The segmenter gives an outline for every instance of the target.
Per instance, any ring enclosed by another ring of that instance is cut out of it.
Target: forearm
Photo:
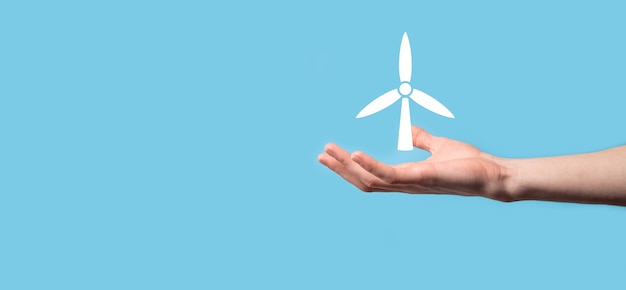
[[[626,146],[618,147],[598,152],[584,154],[543,158],[523,159],[501,159],[501,164],[505,169],[504,188],[512,200],[541,200],[586,203],[594,203],[626,205]]]

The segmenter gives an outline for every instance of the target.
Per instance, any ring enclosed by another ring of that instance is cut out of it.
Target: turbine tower
[[[435,99],[427,94],[411,86],[412,64],[411,50],[408,37],[405,31],[401,41],[399,57],[399,70],[400,84],[398,88],[389,91],[376,98],[366,106],[357,114],[356,118],[362,118],[376,113],[390,106],[402,97],[402,101],[397,149],[401,151],[409,151],[413,150],[410,115],[409,98],[425,108],[437,114],[450,118],[454,118],[454,116],[445,106]]]

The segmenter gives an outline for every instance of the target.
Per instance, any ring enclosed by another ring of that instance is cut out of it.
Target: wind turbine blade
[[[419,90],[414,89],[410,96],[411,99],[423,107],[437,114],[450,118],[456,118],[445,106],[435,99],[427,94]]]
[[[398,92],[396,88],[387,92],[375,99],[362,109],[355,118],[360,118],[368,116],[378,112],[388,107],[402,97]]]
[[[399,74],[401,82],[410,82],[412,74],[412,60],[410,44],[407,33],[405,32],[402,39],[400,48],[399,59]]]

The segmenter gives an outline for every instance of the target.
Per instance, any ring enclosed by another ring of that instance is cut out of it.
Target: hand
[[[363,191],[368,192],[378,191],[384,192],[427,193],[440,193],[473,196],[482,196],[501,201],[513,201],[505,189],[505,181],[509,175],[505,167],[501,165],[500,159],[492,155],[482,152],[475,147],[465,143],[441,137],[432,136],[420,127],[412,126],[413,146],[425,150],[432,154],[426,161],[405,163],[396,165],[388,165],[378,161],[362,152],[357,151],[351,154],[335,144],[330,143],[325,146],[325,152],[319,155],[318,161]]]

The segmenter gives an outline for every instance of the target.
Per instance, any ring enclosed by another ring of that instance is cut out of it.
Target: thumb
[[[416,126],[412,126],[412,131],[413,145],[417,148],[423,149],[428,151],[432,153],[432,151],[437,149],[439,143],[439,137],[434,136],[429,133],[425,130],[421,128]]]

